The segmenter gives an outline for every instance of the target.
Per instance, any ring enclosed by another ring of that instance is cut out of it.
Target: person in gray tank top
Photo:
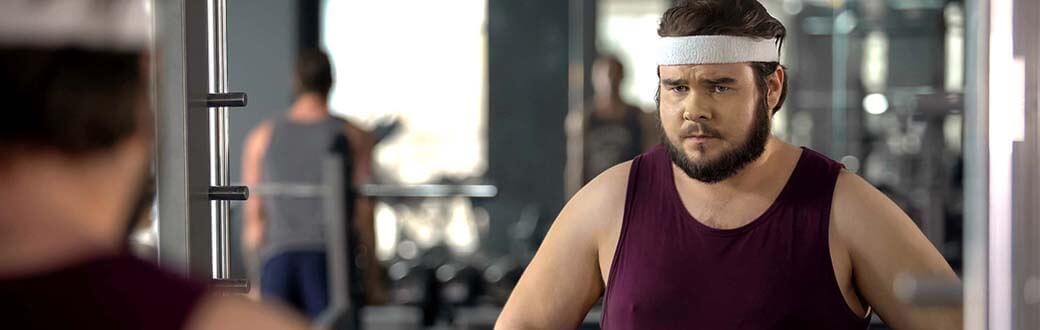
[[[303,50],[298,56],[295,68],[296,99],[287,113],[266,120],[252,130],[246,140],[243,155],[243,182],[251,187],[260,184],[321,184],[321,164],[337,139],[345,138],[350,150],[350,166],[353,170],[351,182],[356,185],[369,181],[372,140],[370,134],[346,121],[330,116],[326,98],[332,85],[332,68],[327,55],[318,50]],[[317,317],[328,305],[325,251],[323,200],[319,197],[277,196],[258,193],[247,201],[245,211],[245,227],[243,241],[250,252],[258,254],[261,260],[260,288],[263,299],[276,299],[296,308],[312,318]],[[353,200],[351,222],[356,230],[363,269],[378,270],[373,254],[363,251],[375,251],[371,201],[363,198]],[[382,289],[374,270],[362,275],[366,292],[378,301]]]
[[[329,152],[334,139],[342,134],[345,121],[329,116],[313,122],[294,121],[289,116],[271,118],[271,136],[262,160],[261,179],[263,183],[321,184],[321,162]],[[264,196],[263,210],[265,215],[264,229],[265,237],[259,251],[262,259],[267,260],[281,253],[291,251],[323,251],[325,247],[324,234],[324,217],[321,198],[317,196],[311,197],[284,196]]]

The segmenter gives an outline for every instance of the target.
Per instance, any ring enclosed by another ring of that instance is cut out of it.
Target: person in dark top
[[[615,55],[603,55],[594,62],[591,75],[595,94],[593,98],[586,102],[586,111],[569,113],[566,124],[568,132],[569,146],[581,144],[580,167],[580,174],[573,174],[580,176],[580,184],[584,185],[601,173],[613,166],[629,160],[655,144],[652,130],[644,128],[653,119],[637,107],[627,102],[622,98],[620,89],[624,78],[624,66]],[[572,195],[579,186],[568,187]],[[573,177],[571,181],[578,183]]]
[[[0,2],[0,98],[6,102],[0,126],[0,294],[1,329],[302,329],[307,326],[300,317],[279,309],[257,305],[245,299],[215,295],[205,285],[161,269],[128,253],[127,235],[152,197],[146,194],[154,133],[154,117],[147,105],[147,52],[149,21],[142,0],[77,0],[31,1],[14,0]]]
[[[900,275],[919,276],[958,280],[948,264],[903,211],[867,182],[816,151],[791,145],[771,135],[772,115],[781,108],[786,92],[785,70],[779,63],[779,51],[786,33],[783,25],[754,0],[686,0],[663,13],[658,32],[659,114],[663,145],[604,172],[583,188],[566,204],[516,287],[496,324],[497,329],[575,328],[593,304],[603,296],[602,326],[610,329],[865,329],[872,311],[895,329],[960,329],[960,308],[924,308],[897,299],[892,286]]]

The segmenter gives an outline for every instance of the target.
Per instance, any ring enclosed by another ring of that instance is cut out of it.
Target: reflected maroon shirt
[[[208,291],[204,285],[161,269],[151,263],[126,254],[96,258],[62,268],[40,273],[14,276],[0,275],[0,314],[4,315],[0,320],[0,328],[13,329],[183,329],[196,305]]]

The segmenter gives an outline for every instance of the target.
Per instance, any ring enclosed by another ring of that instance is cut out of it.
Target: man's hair
[[[610,53],[605,53],[597,57],[596,61],[604,63],[615,67],[621,70],[618,71],[623,72],[624,70],[624,64],[617,55]]]
[[[315,92],[327,97],[333,83],[333,69],[326,53],[318,49],[304,49],[298,52],[295,67],[295,74],[299,84],[298,88],[300,93],[307,92]]]
[[[144,89],[139,53],[87,50],[74,48],[56,49],[9,48],[0,47],[0,98],[4,103],[4,117],[0,122],[0,155],[11,155],[19,150],[34,149],[48,149],[72,155],[81,155],[109,149],[137,131]]]
[[[722,35],[771,39],[776,38],[781,46],[786,35],[786,28],[775,18],[756,0],[686,0],[669,9],[663,14],[658,31],[659,36],[664,37],[707,35]],[[756,86],[761,93],[765,93],[767,88],[766,83],[769,76],[775,72],[780,63],[776,62],[752,62],[751,66],[756,76]],[[774,113],[780,109],[787,95],[788,84],[785,76],[780,97],[776,105],[772,110]]]

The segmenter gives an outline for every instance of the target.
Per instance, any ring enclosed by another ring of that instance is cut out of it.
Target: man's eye
[[[712,92],[717,93],[725,93],[733,89],[730,88],[725,86],[720,85],[716,85],[712,87]]]
[[[688,91],[690,87],[686,86],[676,86],[671,88],[674,92],[684,93]]]

